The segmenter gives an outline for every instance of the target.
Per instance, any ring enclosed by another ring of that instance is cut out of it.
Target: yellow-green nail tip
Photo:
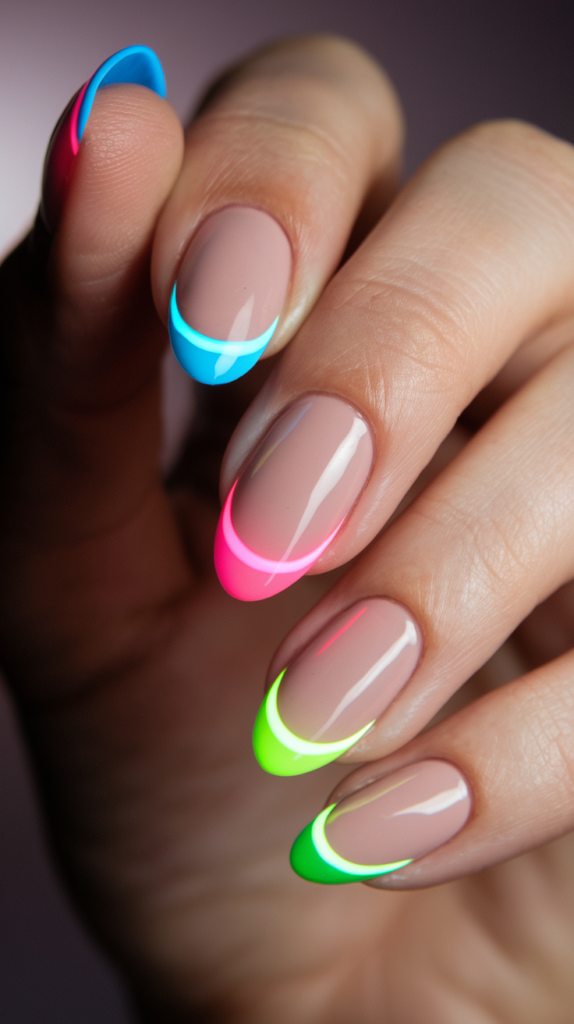
[[[304,740],[292,733],[281,720],[277,706],[277,691],[286,670],[285,668],[272,685],[259,710],[253,732],[253,746],[256,757],[261,767],[269,773],[281,776],[292,776],[312,771],[334,760],[357,742],[374,722],[370,722],[355,734],[342,740],[329,743],[318,743]]]

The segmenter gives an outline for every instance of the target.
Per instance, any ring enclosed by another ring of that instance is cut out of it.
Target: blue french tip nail
[[[141,85],[148,88],[164,99],[166,95],[166,84],[162,65],[154,51],[145,46],[135,45],[123,49],[114,54],[100,66],[88,83],[83,98],[78,116],[77,131],[78,140],[81,141],[85,127],[90,114],[96,93],[100,87],[112,84],[132,83]]]
[[[141,85],[157,93],[163,98],[166,94],[166,85],[162,66],[157,56],[150,48],[143,46],[131,46],[118,51],[105,61],[72,99],[61,116],[52,135],[47,151],[44,165],[40,211],[45,226],[51,234],[55,232],[59,222],[80,144],[93,104],[96,93],[102,85],[130,83]]]
[[[174,352],[179,363],[189,375],[199,382],[212,385],[231,382],[241,377],[253,367],[263,353],[275,331],[279,318],[277,317],[266,331],[258,337],[247,341],[224,341],[207,337],[194,330],[183,319],[178,309],[175,284],[171,296],[169,314],[169,335]]]

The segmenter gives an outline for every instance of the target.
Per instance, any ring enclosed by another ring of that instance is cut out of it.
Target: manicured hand
[[[574,765],[572,609],[574,562],[574,153],[568,145],[524,124],[500,123],[476,127],[437,152],[396,198],[402,129],[397,99],[380,70],[350,43],[319,37],[279,44],[254,56],[217,83],[185,135],[168,103],[147,84],[111,84],[98,90],[62,195],[0,270],[3,376],[1,653],[32,751],[54,850],[87,920],[123,969],[146,1021],[192,1021],[202,1013],[230,1022],[452,1024],[471,1021],[564,1024],[572,1005]],[[188,443],[166,489],[160,473],[160,362],[175,301],[171,337],[189,371],[211,359],[212,384],[195,387],[196,411]],[[256,355],[256,366],[227,387],[239,357]],[[250,740],[267,673],[268,692],[258,717],[256,764]],[[222,450],[239,420],[222,465],[220,522],[216,487]],[[261,352],[236,351],[269,333]],[[364,765],[350,775],[333,758]]]

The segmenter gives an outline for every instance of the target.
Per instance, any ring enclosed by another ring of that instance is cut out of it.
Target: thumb
[[[0,591],[3,660],[13,679],[43,680],[48,670],[61,680],[85,678],[114,659],[155,608],[165,605],[188,582],[187,566],[158,474],[159,411],[159,361],[166,334],[151,303],[149,266],[151,242],[157,218],[179,172],[183,149],[182,129],[172,108],[151,90],[138,85],[113,84],[96,95],[66,190],[55,233],[47,242],[47,256],[41,262],[27,239],[0,267],[1,418],[0,477],[3,499],[0,509],[2,584]],[[89,639],[97,631],[97,645]]]
[[[140,501],[142,491],[156,475],[159,423],[158,392],[159,362],[165,335],[152,303],[149,278],[150,247],[156,220],[179,172],[183,149],[182,129],[171,107],[148,88],[124,83],[97,92],[65,196],[56,231],[41,267],[24,242],[0,269],[0,292],[2,299],[3,412],[8,428],[4,433],[5,458],[2,471],[12,513],[19,526],[40,515],[44,526],[51,520],[65,531],[95,531],[129,515],[129,506]]]
[[[164,336],[154,311],[149,284],[149,253],[156,220],[180,170],[183,151],[182,127],[170,106],[146,87],[127,84],[111,86],[97,93],[85,130],[48,262],[47,275],[50,309],[50,354],[57,367],[59,391],[75,403],[92,408],[124,400],[155,373]]]

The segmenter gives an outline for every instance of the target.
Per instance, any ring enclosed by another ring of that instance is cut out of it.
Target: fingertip
[[[178,117],[168,101],[144,87],[132,84],[119,84],[100,89],[94,98],[92,112],[86,126],[70,191],[66,212],[68,216],[91,210],[124,220],[129,214],[131,203],[155,198],[163,203],[177,176],[183,157],[183,130]]]
[[[237,551],[239,544],[234,544],[230,537],[230,529],[231,523],[230,508],[233,491],[231,491],[218,522],[214,546],[214,564],[220,583],[229,595],[241,601],[259,601],[276,595],[294,583],[304,575],[306,566],[291,573],[274,573],[272,567],[266,571],[262,571],[254,565],[250,565],[244,557],[240,557]]]
[[[273,684],[260,706],[253,730],[253,747],[256,758],[261,767],[269,773],[279,776],[294,776],[308,773],[334,761],[339,756],[341,744],[322,744],[305,741],[288,729],[282,721],[277,708],[277,692],[286,670],[283,670]]]
[[[229,383],[242,377],[253,367],[264,352],[269,339],[274,332],[278,321],[277,316],[268,330],[258,337],[244,342],[232,342],[216,339],[198,332],[185,321],[181,315],[177,301],[177,285],[173,286],[170,302],[168,324],[169,335],[174,353],[180,365],[190,376],[199,382],[211,385]]]
[[[95,101],[99,97],[101,88],[122,84],[132,84],[142,87],[152,95],[166,96],[166,86],[164,72],[159,58],[148,46],[133,45],[121,49],[113,54],[98,67],[96,71],[72,98],[57,122],[47,148],[43,171],[40,216],[47,231],[52,235],[56,232],[65,206],[70,185],[73,179],[80,147]]]
[[[183,156],[183,130],[176,114],[167,101],[146,87],[132,84],[114,84],[98,90],[94,98],[51,252],[52,278],[56,300],[65,299],[85,317],[92,311],[97,316],[103,315],[103,297],[109,310],[114,302],[125,300],[137,277],[139,282],[145,253],[147,259],[157,217],[177,177]]]

